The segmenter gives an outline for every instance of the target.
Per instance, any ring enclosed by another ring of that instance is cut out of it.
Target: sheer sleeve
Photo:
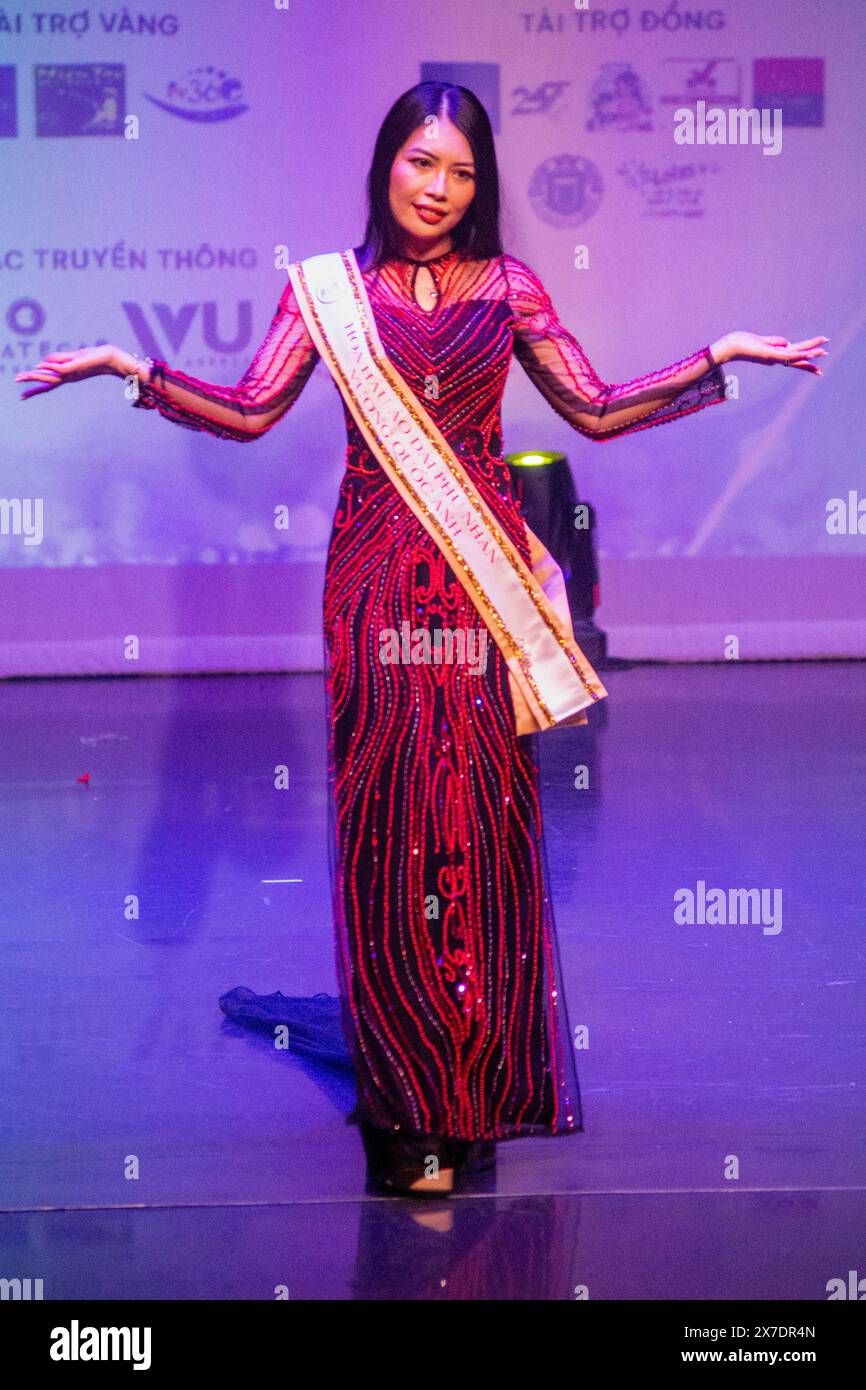
[[[563,326],[541,281],[527,265],[507,255],[503,264],[509,287],[508,297],[513,313],[514,354],[548,402],[570,425],[593,440],[602,441],[668,421],[725,400],[725,378],[708,345],[672,365],[620,384],[607,384],[598,377],[577,339]]]
[[[266,336],[252,361],[235,386],[216,385],[185,374],[160,359],[150,371],[150,381],[140,384],[137,406],[156,410],[166,418],[188,428],[208,432],[221,438],[250,442],[262,436],[294,404],[318,360],[318,352],[308,333],[290,281],[287,281]]]

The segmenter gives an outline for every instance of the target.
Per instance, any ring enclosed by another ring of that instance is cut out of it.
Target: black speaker
[[[528,525],[549,550],[562,570],[576,639],[592,665],[601,669],[608,659],[606,633],[595,624],[594,615],[600,603],[600,585],[595,539],[596,518],[594,508],[578,497],[567,458],[563,453],[535,451],[506,455],[514,496]]]

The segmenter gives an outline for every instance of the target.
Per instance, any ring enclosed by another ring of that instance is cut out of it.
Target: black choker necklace
[[[418,266],[425,265],[437,264],[447,258],[456,254],[456,247],[451,249],[437,257],[423,260],[406,256],[398,256],[397,260]]]
[[[441,300],[441,292],[440,285],[433,267],[441,265],[456,255],[457,249],[453,248],[437,257],[423,260],[406,256],[397,257],[400,262],[413,267],[410,283],[410,293],[415,300],[415,288],[419,268],[426,265],[434,285],[430,292],[432,298],[436,301]]]

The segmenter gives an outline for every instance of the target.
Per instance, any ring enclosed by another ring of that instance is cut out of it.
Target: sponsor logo
[[[572,84],[567,81],[547,80],[533,90],[525,86],[514,87],[512,94],[514,100],[510,114],[514,116],[545,113],[555,106],[565,89]]]
[[[15,137],[17,133],[16,70],[14,66],[2,65],[0,69],[0,137]]]
[[[537,216],[549,225],[561,228],[577,226],[588,220],[598,209],[605,189],[598,167],[589,159],[577,155],[564,154],[550,158],[536,168],[529,185],[529,200]]]
[[[249,300],[237,301],[235,323],[232,336],[226,337],[218,321],[218,304],[214,301],[184,303],[175,313],[165,302],[152,305],[156,326],[150,322],[143,307],[138,302],[124,301],[122,305],[142,351],[146,355],[165,360],[171,357],[177,357],[186,341],[200,308],[201,310],[201,341],[213,354],[232,355],[248,350],[252,336],[252,306]]]
[[[678,57],[664,60],[664,88],[659,100],[662,105],[687,106],[702,101],[723,106],[741,104],[741,69],[738,63],[730,59],[707,58],[695,59]]]
[[[793,58],[756,58],[753,71],[753,102],[757,107],[780,109],[785,126],[820,127],[824,125],[824,58]]]
[[[602,65],[601,72],[591,87],[589,97],[591,113],[586,125],[589,131],[653,131],[652,110],[647,87],[629,63],[609,62]]]
[[[38,64],[35,68],[36,137],[109,136],[122,136],[125,111],[125,64],[93,63],[89,64]]]
[[[178,118],[199,123],[213,123],[232,119],[247,112],[250,106],[243,100],[243,89],[240,81],[223,70],[209,65],[190,70],[177,79],[167,81],[165,94],[162,98],[144,92],[146,99],[160,109]]]
[[[703,217],[706,210],[706,178],[720,172],[720,165],[713,161],[678,162],[670,161],[658,165],[639,159],[633,158],[623,161],[615,170],[626,184],[640,195],[644,203],[643,216],[672,217]]]

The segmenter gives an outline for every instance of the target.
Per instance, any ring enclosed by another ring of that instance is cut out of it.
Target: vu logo
[[[155,358],[165,358],[179,353],[201,309],[201,337],[205,345],[214,352],[228,354],[241,352],[251,342],[252,328],[252,306],[249,300],[237,301],[235,323],[232,329],[223,328],[219,323],[217,302],[211,301],[186,303],[176,310],[166,303],[155,303],[151,307],[154,324],[150,321],[144,308],[136,302],[124,301],[122,305],[143,352]],[[168,351],[163,350],[164,342]]]

